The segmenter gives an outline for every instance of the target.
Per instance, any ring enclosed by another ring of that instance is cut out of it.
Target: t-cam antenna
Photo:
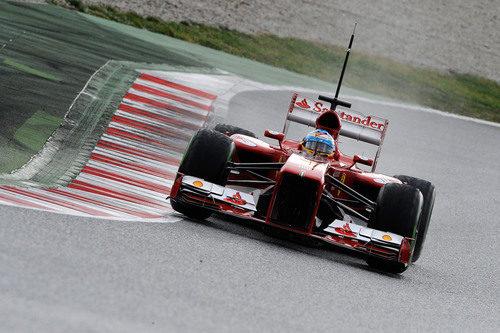
[[[347,49],[346,54],[341,73],[337,86],[334,99],[329,97],[320,95],[319,98],[321,100],[326,101],[331,103],[331,110],[335,110],[337,105],[340,105],[349,108],[351,107],[351,103],[340,100],[338,98],[344,75],[349,57],[354,38],[356,29],[357,23],[355,23],[352,35],[351,34],[349,45]]]

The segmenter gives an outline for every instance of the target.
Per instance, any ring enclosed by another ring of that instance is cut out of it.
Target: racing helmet
[[[332,156],[335,151],[335,145],[333,137],[325,130],[319,129],[315,129],[306,135],[302,143],[302,150],[307,153],[314,156]]]

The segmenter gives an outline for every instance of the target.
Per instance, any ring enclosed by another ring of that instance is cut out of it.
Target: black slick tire
[[[315,224],[313,227],[314,230],[321,231],[325,229],[332,223],[335,218],[342,219],[343,215],[336,206],[332,205],[330,201],[323,197],[321,199],[316,217],[317,217]]]
[[[435,186],[428,181],[413,177],[409,176],[401,175],[396,175],[394,177],[411,186],[418,189],[422,193],[424,200],[421,214],[418,227],[418,233],[416,242],[413,254],[413,262],[417,261],[420,257],[422,251],[430,221],[433,209],[435,198]]]
[[[390,183],[385,185],[381,188],[376,201],[377,205],[374,216],[369,220],[368,227],[382,231],[391,232],[406,237],[415,238],[417,233],[417,229],[423,203],[423,197],[419,190],[411,186],[402,184]],[[398,262],[394,262],[375,257],[368,257],[366,260],[369,266],[389,273],[401,273],[407,269],[408,265]]]
[[[224,186],[227,181],[228,173],[226,169],[226,165],[232,154],[234,145],[232,139],[226,135],[210,129],[200,129],[192,138],[186,149],[184,156],[179,167],[178,172],[191,176],[198,177],[213,183]],[[208,218],[211,214],[210,210],[191,204],[173,199],[171,199],[171,204],[173,209],[189,217],[200,219]]]
[[[254,133],[250,131],[236,126],[225,124],[217,124],[214,128],[215,131],[226,134],[227,133],[230,135],[236,134],[240,134],[248,136],[255,138],[257,138],[257,137]]]

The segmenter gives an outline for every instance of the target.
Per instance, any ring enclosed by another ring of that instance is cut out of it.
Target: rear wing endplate
[[[378,146],[378,149],[372,167],[372,172],[374,172],[388,125],[388,120],[375,116],[367,116],[360,112],[341,106],[337,106],[335,111],[341,120],[341,126],[340,135]],[[293,94],[289,109],[287,113],[283,132],[286,136],[289,125],[289,121],[300,123],[309,126],[315,127],[317,117],[324,112],[331,110],[331,103],[322,101],[318,101],[295,94]]]

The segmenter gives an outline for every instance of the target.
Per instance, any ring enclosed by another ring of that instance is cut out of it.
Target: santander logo
[[[307,104],[307,102],[305,98],[303,99],[301,100],[303,101],[297,102],[296,101],[296,105],[302,108],[307,108],[307,109],[311,107]]]
[[[379,130],[383,130],[385,124],[374,121],[371,120],[373,119],[369,116],[363,119],[354,115],[349,114],[345,112],[337,112],[337,113],[343,121],[344,120],[355,123],[359,124]]]
[[[353,123],[368,127],[378,131],[384,131],[385,127],[385,122],[381,122],[380,119],[373,119],[372,116],[367,116],[367,117],[360,113],[353,111],[352,112],[346,111],[341,111],[335,110],[341,120],[345,122]],[[312,100],[309,100],[303,97],[301,97],[295,102],[295,106],[299,107],[303,109],[308,109],[314,112],[321,113],[325,112],[330,111],[329,104],[324,104],[320,102]]]

